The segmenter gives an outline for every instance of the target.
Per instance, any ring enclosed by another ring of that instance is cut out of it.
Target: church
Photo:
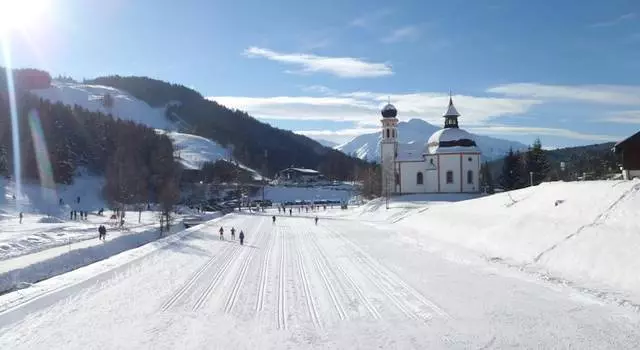
[[[382,195],[428,193],[472,193],[480,191],[479,180],[481,152],[471,134],[459,127],[458,119],[460,115],[456,109],[450,96],[448,109],[444,115],[444,127],[430,136],[422,151],[416,152],[400,147],[398,141],[397,118],[398,110],[390,103],[382,108],[382,138],[380,144],[381,165],[382,171]]]

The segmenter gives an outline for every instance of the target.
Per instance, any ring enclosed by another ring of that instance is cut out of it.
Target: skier
[[[274,216],[276,215],[272,216],[272,223],[275,224],[276,220],[276,216]]]
[[[315,219],[315,225],[319,224],[318,223],[318,216],[316,216]]]
[[[220,234],[219,238],[220,240],[224,240],[224,231],[223,227],[220,227],[219,234]]]
[[[239,234],[240,244],[243,245],[244,238],[245,236],[242,230],[241,230]]]
[[[231,232],[232,241],[233,240],[235,240],[235,228],[232,227]]]
[[[21,225],[22,223],[23,218],[23,214],[21,211],[19,214],[19,221]]]

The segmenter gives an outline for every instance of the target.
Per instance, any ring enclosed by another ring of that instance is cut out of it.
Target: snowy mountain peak
[[[421,119],[414,118],[398,124],[398,136],[401,146],[409,147],[414,150],[417,147],[422,147],[433,133],[441,129],[441,127],[433,125]],[[379,152],[380,148],[379,144],[381,136],[378,132],[357,136],[352,140],[334,148],[344,153],[355,156],[361,159],[373,160],[378,161],[380,156]],[[482,152],[483,160],[491,160],[501,158],[512,148],[515,150],[522,150],[527,148],[527,146],[519,142],[500,139],[471,133]]]

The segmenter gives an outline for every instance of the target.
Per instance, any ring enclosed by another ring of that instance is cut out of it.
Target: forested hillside
[[[105,197],[113,203],[137,203],[151,201],[175,202],[177,198],[177,182],[179,178],[179,168],[174,159],[173,145],[167,136],[159,135],[151,128],[128,121],[119,120],[103,114],[40,99],[27,91],[36,84],[45,84],[49,78],[46,72],[27,70],[27,80],[21,75],[23,71],[16,71],[16,94],[19,132],[20,164],[23,179],[39,180],[44,185],[51,181],[58,183],[70,183],[80,170],[106,176],[106,184],[104,190]],[[11,177],[14,173],[12,129],[8,93],[4,84],[0,89],[0,175]],[[6,81],[4,74],[0,72],[0,81]]]
[[[365,162],[324,146],[307,137],[273,127],[257,120],[244,112],[227,108],[215,102],[206,99],[196,91],[183,86],[144,77],[107,76],[86,81],[84,83],[106,85],[123,90],[155,107],[167,107],[167,116],[170,120],[174,114],[190,125],[188,132],[211,139],[226,147],[232,148],[235,157],[244,164],[252,168],[260,170],[268,176],[273,176],[277,171],[290,166],[306,167],[317,169],[330,178],[344,180],[353,179],[357,172],[370,166]]]

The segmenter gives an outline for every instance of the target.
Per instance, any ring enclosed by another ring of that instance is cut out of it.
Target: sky
[[[45,69],[55,76],[60,74],[80,79],[110,74],[148,76],[194,88],[203,95],[229,107],[241,109],[270,124],[312,137],[343,143],[360,134],[379,131],[381,107],[389,100],[398,108],[400,121],[416,118],[441,126],[450,90],[461,117],[460,125],[471,132],[529,143],[539,137],[545,147],[552,148],[620,140],[640,130],[640,2],[636,0],[483,0],[414,1],[338,0],[314,1],[284,0],[265,1],[259,0],[133,0],[22,0],[14,3],[30,3],[28,13],[11,16],[16,24],[2,35],[4,52],[0,64]],[[4,14],[12,0],[0,0]]]

